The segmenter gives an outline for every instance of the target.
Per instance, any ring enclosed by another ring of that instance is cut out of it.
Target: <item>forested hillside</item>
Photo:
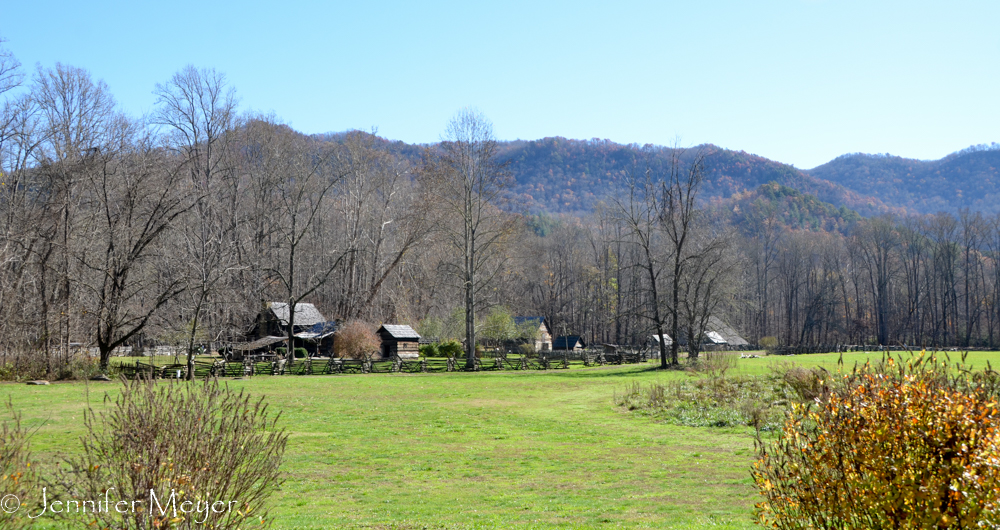
[[[571,213],[590,211],[595,203],[611,193],[629,167],[644,153],[640,146],[619,144],[606,140],[576,140],[555,137],[532,141],[503,142],[501,149],[507,159],[516,181],[514,195],[518,204],[525,210],[534,212]],[[705,156],[706,177],[702,191],[702,199],[725,198],[754,189],[770,181],[811,194],[838,207],[843,206],[866,215],[899,210],[869,196],[820,179],[787,165],[741,151],[731,151],[711,145],[703,145],[684,152],[687,160],[699,153]],[[657,149],[655,157],[670,157],[671,149]]]
[[[956,213],[963,208],[990,213],[1000,212],[1000,145],[994,144],[990,146],[975,146],[952,154],[940,160],[924,161],[888,155],[848,154],[808,171],[810,175],[841,185],[859,194],[876,197],[885,203],[924,213],[943,211]]]
[[[754,222],[755,218],[771,216],[781,225],[793,230],[826,231],[834,231],[846,234],[853,224],[862,218],[857,212],[844,206],[838,207],[823,201],[810,194],[803,193],[796,189],[770,181],[754,190],[735,194],[728,200],[720,199],[713,201],[713,207],[725,213],[734,225],[741,226]]]

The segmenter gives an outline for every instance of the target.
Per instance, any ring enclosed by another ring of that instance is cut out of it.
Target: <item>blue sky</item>
[[[499,139],[535,139],[548,136],[690,146],[706,142],[809,168],[848,152],[886,153],[921,159],[935,159],[973,144],[1000,142],[1000,1],[898,2],[832,0],[635,2],[484,2],[76,2],[6,0],[0,4],[0,34],[28,72],[60,62],[82,67],[106,81],[122,106],[135,115],[151,110],[153,87],[187,64],[223,71],[238,91],[242,108],[270,112],[305,133],[375,128],[386,138],[422,143],[439,141],[449,120],[461,106],[474,106],[491,118]]]

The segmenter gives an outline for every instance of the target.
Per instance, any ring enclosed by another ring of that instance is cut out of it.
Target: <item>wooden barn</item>
[[[309,303],[296,303],[294,313],[293,335],[296,348],[305,348],[310,356],[328,356],[332,354],[334,337],[336,326],[334,322],[328,322],[315,306]],[[270,350],[276,347],[285,347],[274,343],[287,339],[290,312],[288,302],[268,302],[257,316],[253,327],[246,337],[247,342],[238,346],[252,353],[258,353],[263,348]]]
[[[263,310],[257,316],[254,326],[248,334],[248,338],[254,340],[269,336],[286,336],[289,323],[289,304],[284,302],[267,302]],[[325,323],[326,319],[312,303],[296,303],[294,314],[294,333],[309,332],[316,325]]]
[[[389,358],[397,356],[404,359],[409,358],[415,358],[419,357],[419,347],[420,335],[408,325],[398,325],[384,324],[379,328],[377,332],[381,340],[381,354],[383,358]]]

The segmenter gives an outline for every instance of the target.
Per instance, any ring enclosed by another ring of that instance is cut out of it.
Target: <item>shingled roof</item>
[[[720,319],[714,316],[710,316],[708,322],[708,329],[714,331],[724,339],[730,346],[746,346],[748,343],[736,330]]]
[[[411,339],[418,340],[420,339],[420,335],[408,325],[398,325],[384,324],[379,328],[378,333],[380,334],[384,331],[394,339]]]
[[[294,325],[300,327],[313,326],[327,321],[314,305],[310,303],[297,303],[295,306]],[[269,302],[268,307],[274,314],[282,326],[287,326],[289,318],[289,305],[285,302]]]

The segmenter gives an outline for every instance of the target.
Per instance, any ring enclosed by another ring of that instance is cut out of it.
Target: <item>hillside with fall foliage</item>
[[[501,142],[501,151],[516,182],[513,192],[515,202],[521,209],[533,212],[572,213],[589,211],[617,187],[632,164],[644,156],[653,156],[666,165],[673,151],[667,147],[648,150],[633,144],[620,144],[606,140],[575,140],[557,137],[531,141]],[[722,199],[753,190],[770,182],[796,189],[839,207],[843,206],[866,215],[897,210],[877,199],[814,176],[788,165],[742,151],[726,150],[710,144],[683,150],[682,160],[690,161],[696,156],[704,156],[705,178],[701,195],[703,200]]]
[[[877,198],[885,203],[923,213],[934,213],[940,211],[955,213],[964,208],[991,214],[1000,213],[1000,144],[973,146],[938,160],[924,161],[883,154],[848,154],[806,172],[810,175],[840,185],[856,193]]]

